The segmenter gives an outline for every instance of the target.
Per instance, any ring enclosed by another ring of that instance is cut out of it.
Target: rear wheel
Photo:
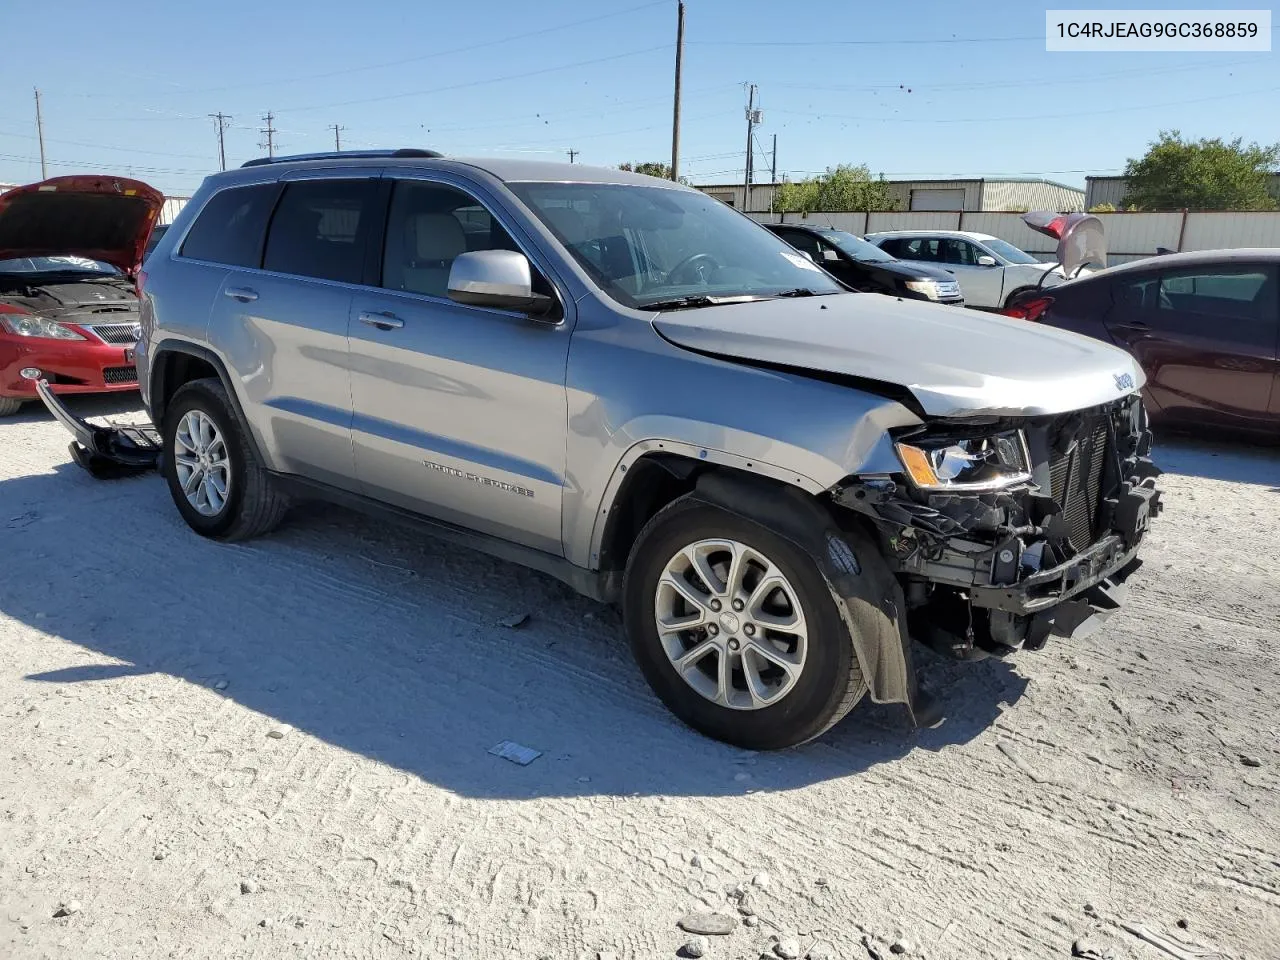
[[[203,536],[224,540],[243,540],[268,532],[280,522],[287,507],[287,499],[275,488],[269,475],[251,449],[221,381],[207,377],[181,386],[168,405],[164,421],[162,470],[175,503],[187,524]]]
[[[1015,289],[1009,294],[1005,301],[1004,305],[1006,309],[1012,306],[1023,295],[1036,289],[1035,287],[1028,286]]]
[[[15,414],[21,409],[24,401],[16,398],[10,398],[0,397],[0,416],[7,416]]]
[[[823,734],[854,706],[866,690],[850,635],[826,581],[809,555],[767,527],[698,501],[680,499],[657,514],[641,533],[629,559],[624,590],[624,616],[634,655],[654,691],[681,720],[708,736],[750,749],[775,749],[803,743]]]

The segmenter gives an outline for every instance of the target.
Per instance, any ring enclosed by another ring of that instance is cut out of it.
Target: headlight
[[[82,340],[86,338],[67,327],[48,319],[30,314],[12,313],[0,313],[0,328],[17,336],[63,340]]]
[[[923,280],[913,280],[905,281],[905,286],[908,290],[922,295],[931,300],[939,300],[939,291],[937,282],[929,279]]]
[[[924,439],[911,443],[896,443],[896,450],[910,479],[919,488],[925,490],[964,490],[975,491],[1000,489],[1028,481],[1031,477],[1029,453],[1021,430],[972,439]]]

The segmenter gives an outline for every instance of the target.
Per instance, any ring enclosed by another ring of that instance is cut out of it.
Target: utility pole
[[[746,109],[747,131],[746,158],[745,164],[743,213],[749,212],[750,204],[750,189],[753,178],[753,133],[755,125],[760,122],[760,112],[755,109],[755,102],[756,84],[749,84],[749,101]]]
[[[44,143],[40,93],[38,88],[34,88],[36,118],[39,146],[42,176],[42,180],[47,178],[47,172],[45,150]]]
[[[262,117],[266,124],[266,128],[260,128],[259,132],[265,135],[266,139],[266,143],[260,143],[259,146],[267,150],[268,157],[274,157],[274,152],[275,144],[274,137],[278,130],[273,126],[274,114],[270,111]]]
[[[217,131],[220,162],[220,170],[226,171],[225,142],[225,129],[232,117],[219,112],[207,116],[214,119],[217,127]]]
[[[679,180],[679,162],[682,60],[684,41],[685,9],[684,0],[679,0],[675,62],[671,177],[674,182]]]
[[[771,170],[770,213],[774,213],[777,179],[777,133],[772,135]]]
[[[572,165],[574,163],[576,157],[580,152],[574,149],[569,149],[567,152],[569,157],[569,161]]]
[[[340,137],[340,132],[346,128],[333,123],[330,127],[334,132],[335,142],[335,152],[341,152]]]

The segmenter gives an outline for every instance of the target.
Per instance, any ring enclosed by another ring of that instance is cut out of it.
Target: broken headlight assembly
[[[1000,490],[1028,482],[1032,475],[1029,451],[1022,430],[1014,430],[996,434],[974,437],[922,437],[896,442],[895,448],[906,474],[916,488],[925,491],[983,492]]]

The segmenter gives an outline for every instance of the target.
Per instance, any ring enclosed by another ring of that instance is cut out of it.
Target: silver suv
[[[325,498],[419,523],[456,542],[534,567],[601,601],[621,603],[632,650],[652,688],[679,718],[711,736],[756,750],[794,745],[821,735],[863,698],[905,704],[916,724],[936,722],[938,707],[916,684],[908,637],[965,660],[1043,646],[1050,634],[1078,636],[1118,605],[1149,520],[1160,511],[1138,367],[1128,354],[1096,341],[1014,320],[845,291],[802,254],[721,202],[677,184],[613,170],[506,160],[467,160],[404,150],[256,161],[207,179],[157,246],[139,280],[143,336],[137,354],[142,392],[163,440],[162,469],[180,514],[197,533],[226,540],[256,536],[277,525],[291,497]]]

